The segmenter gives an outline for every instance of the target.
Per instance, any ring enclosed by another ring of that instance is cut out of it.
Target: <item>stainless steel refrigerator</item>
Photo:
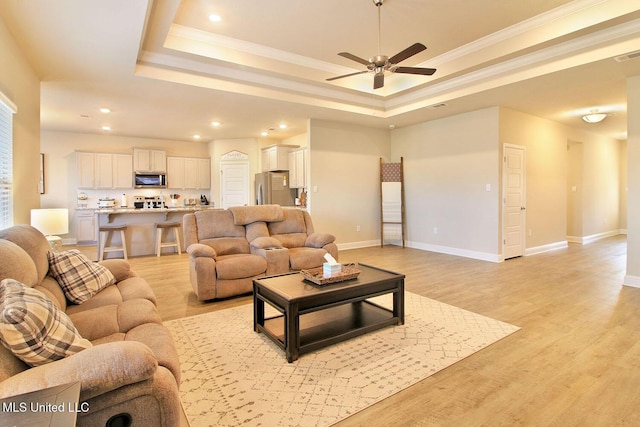
[[[255,196],[257,205],[272,204],[277,204],[283,206],[294,206],[294,190],[289,188],[289,171],[278,171],[276,172],[265,172],[256,174],[255,179]]]

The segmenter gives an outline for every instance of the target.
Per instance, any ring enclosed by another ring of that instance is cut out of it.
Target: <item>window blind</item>
[[[6,228],[13,225],[13,173],[12,169],[13,137],[13,116],[16,108],[12,108],[2,93],[0,93],[0,229]]]

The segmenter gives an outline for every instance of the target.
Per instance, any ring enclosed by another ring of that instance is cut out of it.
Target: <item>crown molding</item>
[[[153,67],[155,72],[143,67],[135,72],[163,79],[163,74],[171,72],[167,80],[227,91],[235,91],[250,95],[267,97],[386,118],[423,108],[437,102],[445,102],[454,98],[550,73],[571,66],[576,66],[624,53],[630,42],[637,44],[640,37],[640,18],[611,27],[496,64],[479,69],[460,76],[435,82],[418,88],[405,90],[402,94],[392,97],[379,96],[341,88],[326,83],[289,78],[266,71],[262,72],[250,67],[226,66],[170,54],[144,51],[140,56],[139,65]],[[327,63],[270,48],[271,53],[281,60],[294,58],[298,61],[296,65],[311,67]],[[242,45],[244,50],[265,52],[262,46],[224,37],[225,47]],[[567,15],[554,10],[546,16],[547,20],[533,19],[521,28],[534,28],[549,19]],[[182,27],[177,30],[181,36],[194,34],[209,42],[211,34]],[[574,12],[603,2],[591,0],[571,3],[572,7],[565,9]],[[511,28],[506,33],[513,35],[515,30]]]
[[[526,33],[574,15],[595,6],[606,2],[608,0],[582,0],[571,2],[513,25],[509,27],[502,29],[438,56],[430,59],[421,64],[422,67],[427,63],[434,67],[463,58],[475,52],[489,48]]]
[[[188,40],[220,48],[228,49],[266,58],[285,63],[323,71],[330,73],[346,73],[354,71],[354,69],[281,50],[254,43],[232,38],[177,24],[172,24],[167,35],[167,39],[174,37]],[[226,58],[214,58],[223,60]]]

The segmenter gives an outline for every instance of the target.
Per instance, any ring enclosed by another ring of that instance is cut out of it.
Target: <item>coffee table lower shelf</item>
[[[400,320],[394,316],[392,311],[365,300],[341,305],[299,315],[299,354],[303,354],[383,328],[387,326],[400,324]],[[286,345],[285,335],[286,320],[284,314],[265,319],[264,326],[258,324],[258,330],[268,336],[284,350]]]

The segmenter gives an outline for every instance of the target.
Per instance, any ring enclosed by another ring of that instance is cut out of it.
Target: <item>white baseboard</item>
[[[405,241],[405,247],[439,253],[441,253],[492,262],[502,262],[503,260],[500,255],[448,247],[409,241]],[[339,250],[355,249],[376,246],[380,246],[380,240],[372,240],[368,241],[342,243],[337,245]],[[401,246],[401,243],[396,244],[392,243],[390,244],[396,246]],[[388,241],[385,245],[389,245]]]
[[[345,250],[363,248],[376,246],[380,246],[380,240],[378,239],[379,240],[362,241],[358,242],[338,243],[337,246],[339,250]]]
[[[562,241],[540,246],[529,248],[525,250],[525,256],[529,256],[560,249],[568,248],[568,241],[564,240],[566,241]]]
[[[417,249],[446,254],[487,261],[499,263],[503,261],[501,256],[498,254],[487,253],[462,249],[428,244],[409,241],[404,243],[408,247]]]
[[[613,230],[601,233],[597,233],[592,235],[580,237],[578,236],[567,236],[567,241],[572,243],[587,244],[605,238],[615,236],[621,234],[627,234],[627,229],[621,229],[619,230]]]
[[[626,286],[640,288],[640,276],[636,276],[626,275],[623,280],[623,285]]]

